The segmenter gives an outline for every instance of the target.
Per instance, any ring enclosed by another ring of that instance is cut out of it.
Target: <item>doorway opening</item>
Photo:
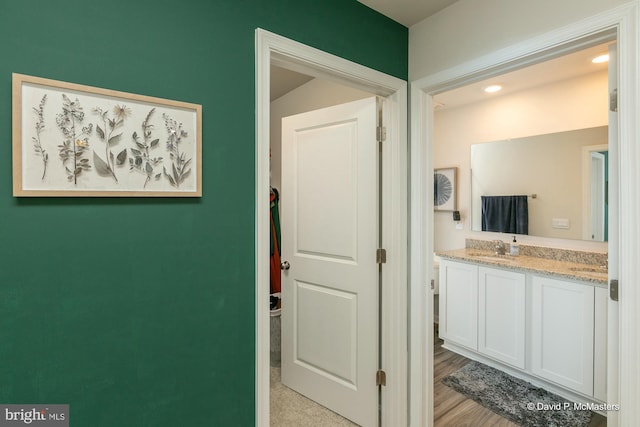
[[[406,300],[407,283],[406,272],[406,243],[408,239],[406,215],[406,152],[407,148],[406,129],[406,82],[265,31],[258,28],[256,35],[256,255],[256,425],[269,425],[269,388],[270,376],[269,249],[270,244],[269,203],[270,182],[269,175],[270,105],[270,78],[271,66],[275,66],[385,97],[389,108],[386,119],[388,140],[395,143],[383,145],[385,160],[383,174],[386,178],[382,185],[383,197],[390,202],[383,209],[383,231],[382,240],[388,252],[394,253],[393,260],[388,259],[382,274],[384,282],[391,284],[383,290],[383,300],[382,315],[385,320],[382,327],[382,363],[387,373],[392,372],[381,392],[381,420],[383,426],[406,425],[407,409],[407,363],[405,350],[407,345]]]
[[[415,387],[418,393],[411,393],[412,419],[420,419],[425,426],[433,424],[433,353],[434,334],[431,327],[433,316],[433,297],[422,289],[423,283],[433,278],[430,264],[422,269],[417,263],[424,259],[430,261],[433,250],[433,189],[421,183],[433,172],[434,111],[437,107],[434,96],[445,91],[570,52],[599,41],[618,39],[621,58],[625,58],[619,71],[620,89],[634,90],[635,56],[634,44],[636,28],[625,23],[636,13],[635,7],[630,5],[537,37],[451,69],[442,71],[412,83],[412,115],[418,119],[412,123],[411,167],[412,173],[412,211],[417,211],[411,222],[412,234],[411,271],[411,312],[422,312],[426,321],[418,337],[424,337],[425,347],[415,346],[412,333],[412,371],[421,373],[422,382]],[[637,303],[636,294],[632,291],[624,301],[608,300],[607,402],[619,404],[635,396],[635,389],[619,373],[624,364],[627,369],[636,370],[625,361],[625,348],[638,340],[635,333],[622,327]],[[633,247],[625,236],[618,233],[618,227],[629,226],[634,223],[621,207],[626,197],[635,201],[635,194],[611,181],[617,175],[611,172],[609,186],[621,192],[620,196],[609,191],[609,203],[617,214],[609,217],[609,278],[621,278],[627,270],[636,270],[626,253],[619,250],[618,245],[635,254]],[[610,129],[615,135],[608,139],[620,143],[620,150],[612,142],[608,155],[618,159],[622,179],[631,179],[633,175],[625,172],[630,166],[626,158],[617,154],[633,148],[637,137],[633,120],[637,99],[633,92],[629,92],[614,123],[620,123],[622,133],[618,140],[617,129]],[[618,425],[619,413],[611,410],[608,414],[608,425]],[[593,242],[583,244],[581,248],[592,248]],[[633,418],[635,412],[632,408],[627,415]],[[427,402],[421,407],[418,402]],[[622,309],[628,303],[627,311]],[[614,241],[619,235],[619,242]]]
[[[606,62],[593,63],[592,59],[608,53],[610,46],[615,44],[615,34],[606,35],[574,51],[504,74],[500,74],[435,95],[433,159],[435,169],[456,166],[460,181],[458,206],[464,221],[452,223],[450,213],[434,212],[433,248],[435,253],[466,247],[466,239],[510,241],[513,235],[483,232],[482,197],[518,194],[530,195],[527,209],[528,231],[518,231],[518,243],[570,247],[589,243],[593,252],[607,253],[604,229],[604,167],[597,178],[590,161],[583,167],[583,151],[596,145],[605,147],[600,151],[607,150],[609,113],[609,70]],[[444,419],[448,422],[463,423],[471,413],[477,418],[486,409],[469,401],[476,411],[454,416],[450,410],[441,411],[447,405],[439,405],[434,411],[435,424]],[[452,346],[434,336],[436,352],[434,378],[441,378],[446,374],[438,371],[438,361],[447,354],[453,357]],[[599,218],[602,232],[586,239],[582,238],[584,228],[591,230],[591,218]],[[590,175],[600,183],[598,197],[590,197]],[[591,363],[591,370],[606,378],[606,363]],[[439,400],[450,389],[435,381],[434,390]],[[547,388],[575,402],[579,397],[563,390]],[[606,424],[606,418],[595,413],[592,418],[597,425]],[[487,93],[484,89],[497,84],[503,86],[500,92]],[[582,363],[577,357],[594,352],[577,350],[572,363]],[[520,368],[525,371],[524,344],[518,345],[513,346],[521,350],[522,362]],[[590,393],[600,402],[602,394],[596,393],[592,384]],[[439,302],[439,295],[434,293],[434,313]],[[451,304],[444,304],[440,313],[452,309]],[[505,356],[494,356],[503,361]],[[460,123],[465,123],[464,129],[460,129]]]
[[[279,196],[278,206],[280,230],[279,251],[281,262],[271,262],[272,283],[281,278],[281,292],[271,298],[281,297],[280,309],[271,310],[271,425],[293,425],[320,424],[346,426],[378,425],[378,391],[373,377],[367,374],[376,371],[378,364],[378,288],[370,285],[377,280],[378,269],[374,259],[366,256],[377,249],[378,218],[376,207],[379,192],[375,157],[378,153],[375,134],[376,122],[376,98],[369,93],[318,79],[314,79],[271,102],[271,171],[272,191]],[[272,86],[280,86],[277,81],[282,70],[272,66]]]

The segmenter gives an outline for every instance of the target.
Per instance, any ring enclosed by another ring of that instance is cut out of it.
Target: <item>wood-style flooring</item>
[[[518,425],[484,407],[472,400],[444,385],[441,381],[444,377],[466,365],[470,360],[442,347],[442,340],[436,338],[434,349],[434,427],[464,427],[487,426],[509,427]],[[271,389],[271,427],[296,427],[309,426],[318,427],[356,426],[356,425],[285,387],[279,381],[279,369],[272,368]],[[589,427],[606,427],[606,418],[596,413],[592,418]]]
[[[441,380],[448,375],[466,365],[471,360],[452,352],[442,347],[442,340],[438,339],[436,334],[434,350],[434,427],[457,427],[490,426],[509,427],[518,425],[486,408],[443,384]],[[588,427],[605,427],[607,418],[595,413]]]

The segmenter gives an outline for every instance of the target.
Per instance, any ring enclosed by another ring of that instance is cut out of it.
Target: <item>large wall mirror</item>
[[[528,235],[544,237],[607,241],[607,183],[608,179],[607,160],[607,148],[608,131],[607,126],[598,127],[506,140],[474,144],[470,146],[471,186],[471,218],[473,231],[492,231],[482,227],[493,211],[486,208],[488,202],[500,202],[502,196],[523,196],[528,206]],[[501,196],[497,197],[485,197],[485,210],[483,206],[482,196]]]
[[[495,237],[510,241],[512,234],[521,234],[538,238],[606,242],[608,225],[607,210],[609,94],[609,68],[605,58],[613,42],[606,40],[532,65],[441,93],[434,96],[434,168],[458,167],[458,208],[462,220],[452,223],[451,216],[440,212],[434,215],[434,247],[440,249],[457,248],[465,245],[464,238],[480,238],[478,231],[510,233]],[[487,209],[501,205],[488,203],[487,199],[517,199],[515,214],[505,209],[497,212],[509,212],[511,222],[516,216],[516,226],[507,231],[493,228],[495,215],[489,215],[483,229],[483,200]],[[527,227],[520,227],[522,212],[526,212]],[[522,238],[521,242],[540,242],[544,240]],[[520,206],[522,199],[526,201],[525,209]]]

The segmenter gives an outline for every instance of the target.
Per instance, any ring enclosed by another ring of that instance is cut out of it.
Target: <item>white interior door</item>
[[[379,233],[376,122],[376,97],[284,118],[282,124],[282,190],[281,194],[282,260],[291,266],[282,272],[282,383],[362,426],[376,426],[378,419],[378,388],[375,383],[378,360],[378,271],[376,256]]]
[[[609,146],[609,172],[608,207],[609,211],[608,220],[608,280],[619,279],[619,256],[620,234],[619,213],[618,208],[620,204],[620,191],[619,172],[620,146],[618,136],[618,122],[617,97],[615,105],[610,105],[608,118]],[[612,405],[620,403],[620,355],[619,346],[620,322],[619,301],[609,298],[607,308],[608,326],[607,335],[607,402]],[[609,46],[608,84],[610,93],[617,93],[618,85],[618,66],[617,43]],[[619,417],[619,412],[611,410],[607,415],[607,426],[612,427],[620,426]]]

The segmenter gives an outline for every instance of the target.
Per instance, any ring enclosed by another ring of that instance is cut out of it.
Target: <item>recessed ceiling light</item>
[[[609,56],[608,54],[605,54],[598,56],[593,59],[592,58],[592,63],[596,63],[596,64],[600,63],[604,63],[609,61]]]
[[[498,85],[492,85],[485,88],[484,91],[488,93],[492,93],[500,91],[502,88],[502,86]]]

